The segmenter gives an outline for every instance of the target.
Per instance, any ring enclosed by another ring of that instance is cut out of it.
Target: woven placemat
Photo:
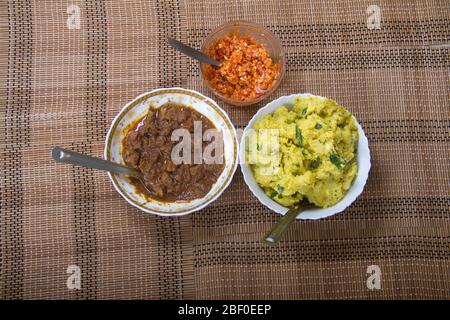
[[[126,1],[37,1],[11,0],[0,4],[1,32],[0,144],[1,148],[0,184],[0,297],[4,299],[103,299],[107,298],[178,299],[209,299],[398,298],[450,298],[449,241],[450,237],[449,200],[449,48],[428,46],[448,42],[450,26],[448,1],[375,1],[332,1],[280,0]],[[295,222],[279,246],[270,249],[260,243],[261,236],[276,222],[278,216],[260,204],[251,194],[238,170],[230,186],[220,198],[204,210],[182,218],[165,218],[144,214],[126,203],[115,191],[105,173],[55,163],[50,158],[50,149],[56,145],[101,157],[107,128],[121,107],[140,93],[159,87],[182,86],[213,96],[201,80],[197,64],[169,48],[165,39],[169,35],[198,48],[204,37],[218,24],[237,19],[254,21],[267,27],[279,36],[287,53],[287,73],[282,85],[271,97],[253,107],[239,108],[220,102],[237,128],[243,128],[259,107],[282,95],[308,92],[332,98],[344,105],[358,118],[368,137],[372,155],[372,170],[363,195],[346,211],[327,219]],[[381,278],[380,288],[366,284],[373,269]],[[80,271],[80,288],[69,281]]]

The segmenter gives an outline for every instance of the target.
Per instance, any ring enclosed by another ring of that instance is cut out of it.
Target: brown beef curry
[[[224,169],[223,149],[220,154],[222,161],[218,164],[207,164],[203,162],[199,164],[194,164],[194,121],[201,121],[202,132],[215,128],[211,121],[195,110],[187,106],[168,103],[158,108],[150,108],[147,114],[130,126],[122,143],[122,153],[124,161],[128,166],[138,169],[143,175],[142,182],[136,179],[131,180],[138,191],[151,198],[166,202],[183,201],[188,201],[203,197],[208,193]],[[179,141],[171,141],[172,131],[183,127],[189,131],[192,143],[191,148],[191,162],[175,165],[171,158],[172,149]],[[203,150],[209,142],[202,141]]]

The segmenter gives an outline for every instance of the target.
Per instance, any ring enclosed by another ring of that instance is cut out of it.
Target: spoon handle
[[[344,170],[346,170],[352,166],[350,165],[354,165],[352,164],[357,162],[357,156],[355,155],[351,160],[347,162],[344,168]]]
[[[220,67],[221,64],[207,55],[193,48],[186,45],[179,41],[172,38],[168,37],[168,43],[175,49],[192,58],[201,62],[203,62],[216,66]]]
[[[269,232],[264,238],[263,241],[267,244],[271,245],[275,245],[279,241],[281,237],[286,231],[289,226],[304,209],[303,207],[298,208],[294,208],[289,209],[289,211],[283,216],[282,216]]]
[[[112,173],[122,174],[138,178],[140,178],[140,172],[132,168],[127,167],[114,162],[105,160],[98,158],[82,154],[69,150],[58,147],[54,147],[52,151],[52,158],[56,161],[64,163],[69,164],[80,166],[88,168],[97,169],[111,172]]]

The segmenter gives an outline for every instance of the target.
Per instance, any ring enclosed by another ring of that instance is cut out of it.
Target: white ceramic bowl
[[[318,219],[328,217],[345,210],[362,192],[366,183],[371,164],[370,161],[370,154],[367,137],[359,124],[355,119],[357,126],[359,135],[357,160],[358,162],[358,173],[356,178],[351,187],[343,199],[334,206],[327,208],[319,208],[306,210],[299,215],[296,219]],[[326,98],[310,94],[293,94],[293,95],[281,97],[271,102],[259,110],[250,121],[243,133],[240,149],[240,159],[241,169],[246,183],[252,192],[263,205],[280,214],[284,215],[289,209],[279,204],[266,195],[262,189],[256,182],[250,167],[245,161],[245,137],[249,134],[249,130],[256,122],[266,114],[270,114],[283,105],[293,105],[295,97],[316,97],[322,99]]]
[[[126,133],[124,129],[131,123],[145,115],[149,107],[159,107],[168,102],[188,105],[205,116],[212,121],[216,128],[222,131],[224,143],[225,168],[209,192],[202,198],[190,201],[162,202],[148,198],[136,191],[134,186],[123,176],[108,173],[115,188],[127,202],[145,212],[163,216],[179,216],[188,214],[203,208],[219,197],[230,183],[238,164],[238,143],[235,129],[227,114],[214,101],[198,92],[181,88],[163,88],[144,93],[125,105],[113,121],[106,138],[104,154],[104,159],[124,164],[122,156],[122,141]]]

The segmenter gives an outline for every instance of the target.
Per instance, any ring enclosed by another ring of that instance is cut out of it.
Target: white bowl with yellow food
[[[318,219],[327,217],[343,211],[362,193],[367,180],[371,164],[367,137],[354,116],[346,109],[333,100],[310,94],[296,94],[278,98],[259,110],[250,121],[243,133],[240,146],[240,163],[245,182],[261,203],[276,212],[284,215],[290,208],[306,200],[316,207],[302,211],[296,219]]]

